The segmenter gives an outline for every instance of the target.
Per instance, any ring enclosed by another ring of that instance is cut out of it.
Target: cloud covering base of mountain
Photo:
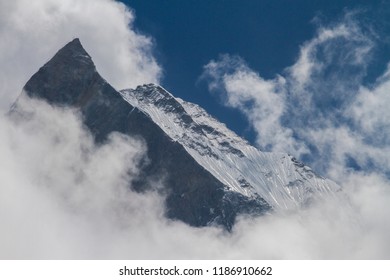
[[[320,199],[307,208],[294,212],[276,213],[256,218],[240,218],[231,233],[216,227],[194,228],[177,221],[168,220],[164,216],[164,198],[156,191],[163,186],[153,182],[152,192],[138,193],[131,190],[131,181],[138,175],[138,164],[145,154],[146,148],[142,142],[117,133],[112,134],[103,145],[95,145],[91,135],[83,126],[77,111],[61,108],[55,108],[43,102],[22,98],[18,103],[23,105],[23,114],[0,120],[0,150],[2,154],[0,184],[0,219],[3,229],[0,234],[1,259],[114,259],[122,258],[139,259],[245,259],[249,258],[268,259],[297,259],[388,258],[390,246],[387,233],[390,227],[387,217],[390,194],[387,181],[379,176],[357,174],[348,178],[344,184],[344,191],[337,196]]]

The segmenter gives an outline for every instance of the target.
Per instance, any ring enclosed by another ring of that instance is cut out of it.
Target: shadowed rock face
[[[163,178],[164,190],[166,197],[166,213],[167,217],[180,220],[192,226],[206,226],[212,224],[221,225],[227,229],[231,229],[238,214],[247,214],[258,215],[270,210],[270,206],[260,197],[247,197],[235,192],[227,190],[226,186],[195,161],[181,145],[172,139],[155,123],[144,113],[126,102],[118,92],[99,75],[91,58],[83,48],[79,40],[75,39],[64,47],[29,80],[24,88],[28,96],[45,100],[52,105],[74,107],[79,109],[83,117],[83,123],[92,133],[97,143],[102,143],[111,132],[120,132],[128,135],[142,138],[147,146],[147,158],[137,181],[132,184],[134,189],[138,191],[148,190],[148,181],[157,178]],[[18,110],[17,103],[13,110]]]

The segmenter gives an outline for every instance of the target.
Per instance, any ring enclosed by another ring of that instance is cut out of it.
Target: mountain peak
[[[68,45],[72,45],[70,44],[74,45],[77,45],[82,47],[81,43],[79,38],[74,38],[74,39],[67,44]]]
[[[79,39],[80,38],[75,38],[64,46],[64,47],[59,50],[53,59],[57,56],[60,57],[65,56],[72,59],[77,60],[81,60],[85,62],[87,62],[93,65],[94,65],[90,56],[86,51],[82,45]]]
[[[162,86],[151,83],[148,84],[140,85],[134,90],[134,93],[138,93],[149,100],[149,102],[153,103],[163,99],[166,100],[175,99],[173,95],[162,87]]]
[[[50,61],[49,61],[34,74],[26,84],[23,90],[31,97],[35,97],[45,99],[53,104],[70,105],[80,106],[88,98],[92,97],[92,92],[91,88],[97,85],[107,84],[105,80],[97,73],[96,68],[90,56],[83,47],[79,39],[75,38],[58,51]],[[42,87],[43,83],[46,86]]]

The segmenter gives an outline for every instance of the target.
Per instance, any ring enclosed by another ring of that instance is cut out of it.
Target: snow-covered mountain
[[[133,106],[144,112],[175,141],[181,144],[195,160],[232,191],[237,192],[249,197],[260,195],[270,205],[275,209],[291,209],[302,206],[309,202],[313,196],[331,194],[340,188],[332,181],[318,176],[311,169],[288,154],[276,153],[263,153],[238,136],[224,125],[215,119],[199,106],[175,97],[160,86],[150,84],[141,86],[134,89],[121,90],[122,97]]]
[[[219,224],[230,230],[237,216],[242,214],[251,215],[261,215],[277,209],[292,209],[305,205],[315,196],[331,194],[340,188],[331,181],[318,176],[308,167],[286,154],[265,153],[258,150],[208,114],[199,106],[176,98],[160,86],[150,84],[118,92],[105,80],[99,75],[91,58],[82,46],[79,40],[75,39],[65,46],[28,81],[24,88],[27,96],[42,99],[53,105],[76,107],[83,117],[84,124],[91,132],[98,144],[104,142],[110,133],[117,132],[142,138],[147,146],[147,157],[141,165],[141,171],[137,180],[129,182],[129,186],[138,191],[148,190],[151,180],[162,180],[165,189],[167,217],[180,220],[193,226],[206,226],[212,224]],[[16,102],[11,110],[11,114],[17,114],[24,109]]]

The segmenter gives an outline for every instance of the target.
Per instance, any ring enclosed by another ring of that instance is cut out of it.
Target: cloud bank
[[[192,228],[180,222],[168,220],[164,217],[164,199],[157,192],[137,193],[130,190],[131,181],[138,175],[138,164],[146,152],[143,143],[117,133],[112,134],[107,142],[99,146],[95,145],[89,132],[83,127],[78,113],[69,109],[54,108],[43,102],[23,98],[19,101],[28,119],[17,116],[0,119],[0,150],[2,154],[0,184],[0,220],[2,227],[0,234],[0,259],[103,259],[116,258],[154,259],[201,258],[209,259],[260,258],[274,259],[310,258],[388,258],[390,246],[387,233],[390,228],[390,223],[384,223],[387,213],[382,211],[388,206],[389,190],[385,181],[379,176],[370,190],[363,188],[355,189],[355,181],[348,182],[349,203],[345,203],[344,196],[317,202],[313,207],[294,213],[281,213],[254,219],[241,218],[231,234],[217,228]],[[363,177],[352,179],[371,184],[373,178]]]
[[[21,88],[34,73],[59,49],[74,38],[78,37],[93,58],[98,70],[117,90],[132,87],[145,83],[158,83],[162,72],[152,54],[153,46],[151,39],[134,31],[132,24],[134,20],[134,13],[122,3],[111,0],[67,0],[63,1],[51,0],[39,0],[35,1],[21,0],[12,1],[0,0],[0,72],[1,98],[0,105],[1,111],[6,111],[21,91]]]

